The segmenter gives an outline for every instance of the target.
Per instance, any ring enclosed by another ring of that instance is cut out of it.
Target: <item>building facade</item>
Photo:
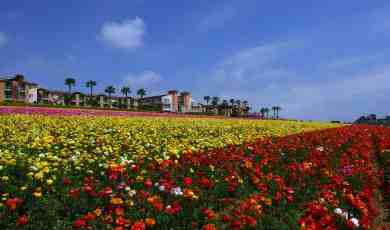
[[[13,77],[8,77],[0,78],[0,101],[20,102],[27,103],[35,103],[37,100],[38,94],[37,96],[38,85],[34,83],[25,80],[23,75],[16,75]]]
[[[152,105],[161,107],[161,111],[167,112],[182,113],[188,113],[192,112],[192,101],[191,94],[188,92],[182,92],[180,93],[176,90],[170,90],[167,94],[156,96],[141,98],[138,99],[139,106],[150,106]]]

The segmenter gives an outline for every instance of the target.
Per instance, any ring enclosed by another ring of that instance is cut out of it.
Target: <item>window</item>
[[[5,98],[8,99],[12,99],[12,92],[10,91],[5,91]]]
[[[12,90],[12,82],[10,81],[6,81],[5,84],[5,89],[8,90]]]

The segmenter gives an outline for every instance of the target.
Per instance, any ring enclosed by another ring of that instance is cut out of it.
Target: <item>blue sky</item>
[[[290,1],[231,0],[163,1],[137,0],[75,0],[59,1],[39,0],[35,1],[25,0],[15,1],[3,0],[0,9],[0,75],[23,73],[29,79],[49,88],[64,89],[64,78],[71,76],[77,78],[78,90],[85,91],[84,82],[91,79],[98,82],[97,92],[109,85],[120,86],[129,84],[134,91],[141,87],[145,87],[149,95],[158,94],[170,89],[187,90],[192,92],[195,99],[201,101],[204,95],[217,96],[228,99],[233,98],[249,101],[255,111],[264,106],[280,105],[283,109],[281,116],[302,119],[350,121],[365,113],[389,114],[390,90],[390,7],[389,1],[343,0],[314,1],[310,0]]]

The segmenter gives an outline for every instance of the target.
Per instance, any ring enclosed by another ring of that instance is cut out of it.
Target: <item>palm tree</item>
[[[210,96],[205,96],[203,99],[205,100],[207,105],[209,105],[209,100],[210,102],[211,98]]]
[[[222,102],[222,106],[223,108],[227,108],[229,105],[229,104],[227,100],[223,100]]]
[[[115,93],[116,89],[112,86],[107,86],[109,87],[106,87],[105,91],[108,95],[109,99],[109,104],[111,108],[112,104],[111,95]]]
[[[260,110],[261,115],[264,119],[266,111],[266,108],[263,107],[263,108],[260,109]]]
[[[276,118],[279,119],[279,112],[283,109],[279,106],[275,106],[276,114]]]
[[[277,118],[276,117],[277,106],[272,106],[271,108],[273,112],[273,118]]]
[[[76,85],[76,80],[73,78],[66,78],[65,81],[65,85],[69,86],[68,87],[68,91],[70,95],[71,94],[72,88],[72,87]]]
[[[130,93],[131,95],[131,92],[130,87],[126,86],[124,86],[123,88],[122,86],[121,93],[127,98]]]
[[[137,91],[137,95],[141,98],[143,98],[146,94],[146,90],[142,88]]]
[[[93,93],[93,89],[97,84],[97,82],[95,81],[90,80],[86,82],[86,87],[90,89],[90,96],[92,100]]]
[[[131,92],[130,87],[126,86],[124,86],[123,88],[122,86],[121,93],[125,96],[126,100],[125,104],[126,104],[128,108],[129,106],[128,99],[128,95],[132,93]]]
[[[231,98],[233,99],[230,99],[230,102],[233,107],[235,103],[235,99]]]
[[[241,102],[240,100],[236,100],[235,102],[240,108]]]
[[[211,102],[213,106],[217,106],[220,100],[220,98],[216,96],[215,96],[213,97],[212,98],[212,102]]]
[[[244,99],[243,104],[245,107],[248,107],[248,102],[249,101],[245,100]]]

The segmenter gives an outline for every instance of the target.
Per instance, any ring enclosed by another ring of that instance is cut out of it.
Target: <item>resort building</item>
[[[0,102],[5,101],[19,102],[28,103],[33,103],[38,100],[37,99],[38,95],[37,94],[38,85],[35,83],[29,82],[25,80],[23,75],[17,75],[13,77],[6,77],[0,78]]]
[[[139,106],[160,106],[162,111],[167,112],[172,112],[187,113],[192,112],[192,103],[191,93],[187,92],[183,92],[179,93],[179,92],[175,90],[171,90],[166,94],[155,96],[140,98],[138,100]]]

